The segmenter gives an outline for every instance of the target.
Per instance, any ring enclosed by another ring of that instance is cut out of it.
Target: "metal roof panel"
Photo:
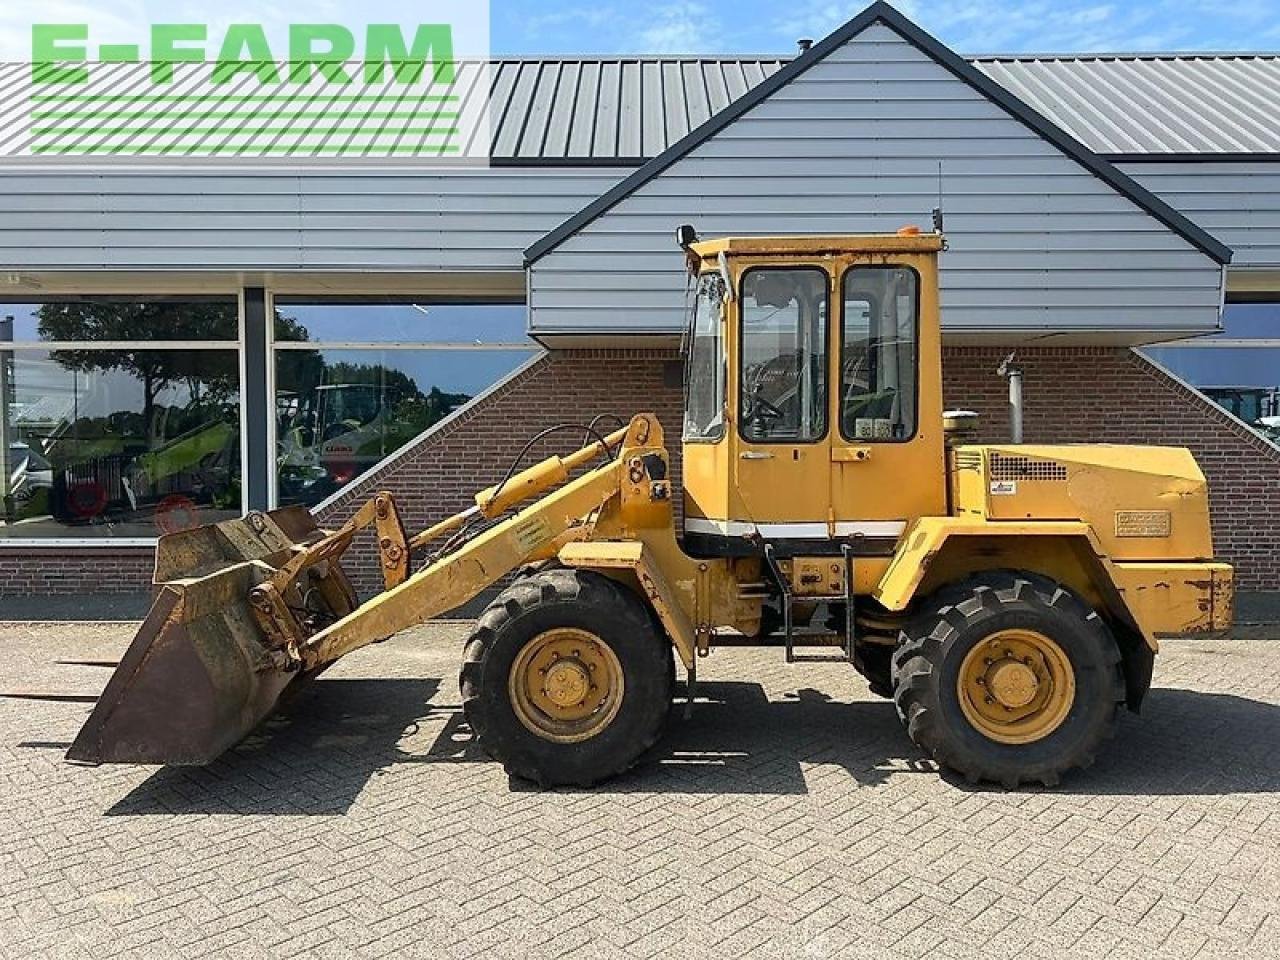
[[[459,88],[467,99],[487,97],[490,105],[491,155],[496,162],[637,164],[657,155],[781,70],[791,58],[760,56],[633,56],[617,57],[498,58],[488,63],[462,62]],[[986,75],[1092,151],[1113,157],[1280,155],[1280,54],[1092,54],[1037,56],[983,56],[970,59]],[[29,64],[0,64],[0,156],[23,153],[32,143]],[[147,64],[94,64],[94,88],[122,96],[147,90]],[[198,123],[208,112],[195,103],[158,116],[132,142],[154,148],[167,142],[175,128]],[[253,108],[243,127],[273,129],[289,112],[284,105],[267,103]],[[191,70],[178,70],[172,93],[202,96],[208,84]],[[244,92],[253,82],[247,75],[217,89],[218,93]],[[106,134],[85,132],[67,141],[87,144],[107,140]],[[341,120],[346,110],[328,103],[322,124]],[[85,115],[85,129],[107,126],[90,112]],[[486,144],[466,144],[466,155],[476,156]],[[204,143],[221,143],[227,135],[210,132]],[[200,148],[184,148],[184,155],[199,157]],[[370,91],[360,78],[351,89]],[[344,135],[335,134],[328,143],[341,144]]]

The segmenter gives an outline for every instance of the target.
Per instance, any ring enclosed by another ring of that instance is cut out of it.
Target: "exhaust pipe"
[[[1023,400],[1023,371],[1015,363],[1016,353],[1011,353],[997,369],[997,375],[1008,378],[1009,384],[1010,438],[1012,444],[1021,444],[1023,440],[1024,405]]]

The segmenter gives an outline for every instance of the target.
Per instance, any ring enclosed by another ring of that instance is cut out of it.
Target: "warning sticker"
[[[990,485],[990,491],[991,495],[1002,496],[1017,495],[1017,481],[1004,480],[1006,481],[992,481]]]
[[[550,526],[545,519],[539,516],[534,516],[523,521],[515,527],[513,534],[518,550],[525,553],[530,552],[538,547],[551,536]]]

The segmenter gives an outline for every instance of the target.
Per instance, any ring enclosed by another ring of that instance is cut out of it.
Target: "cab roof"
[[[836,235],[764,237],[731,237],[701,240],[690,245],[689,250],[702,259],[716,258],[719,254],[751,256],[808,256],[868,253],[933,253],[945,248],[945,237],[939,233],[899,233],[888,234]]]

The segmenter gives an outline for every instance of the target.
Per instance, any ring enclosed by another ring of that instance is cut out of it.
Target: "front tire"
[[[904,631],[893,659],[894,698],[897,710],[913,741],[940,764],[962,774],[969,782],[993,781],[1011,789],[1026,781],[1055,786],[1065,771],[1091,765],[1101,742],[1112,734],[1125,691],[1118,648],[1107,626],[1078,596],[1050,579],[1024,572],[1004,571],[982,575],[941,591]]]
[[[853,655],[853,667],[868,683],[869,690],[877,696],[887,699],[893,699],[892,658],[895,648],[889,645],[855,640]]]
[[[647,608],[624,586],[595,572],[551,567],[515,580],[483,613],[467,644],[460,679],[464,712],[479,745],[513,775],[545,786],[591,786],[629,769],[659,739],[674,695],[674,662],[670,642],[659,633]]]

